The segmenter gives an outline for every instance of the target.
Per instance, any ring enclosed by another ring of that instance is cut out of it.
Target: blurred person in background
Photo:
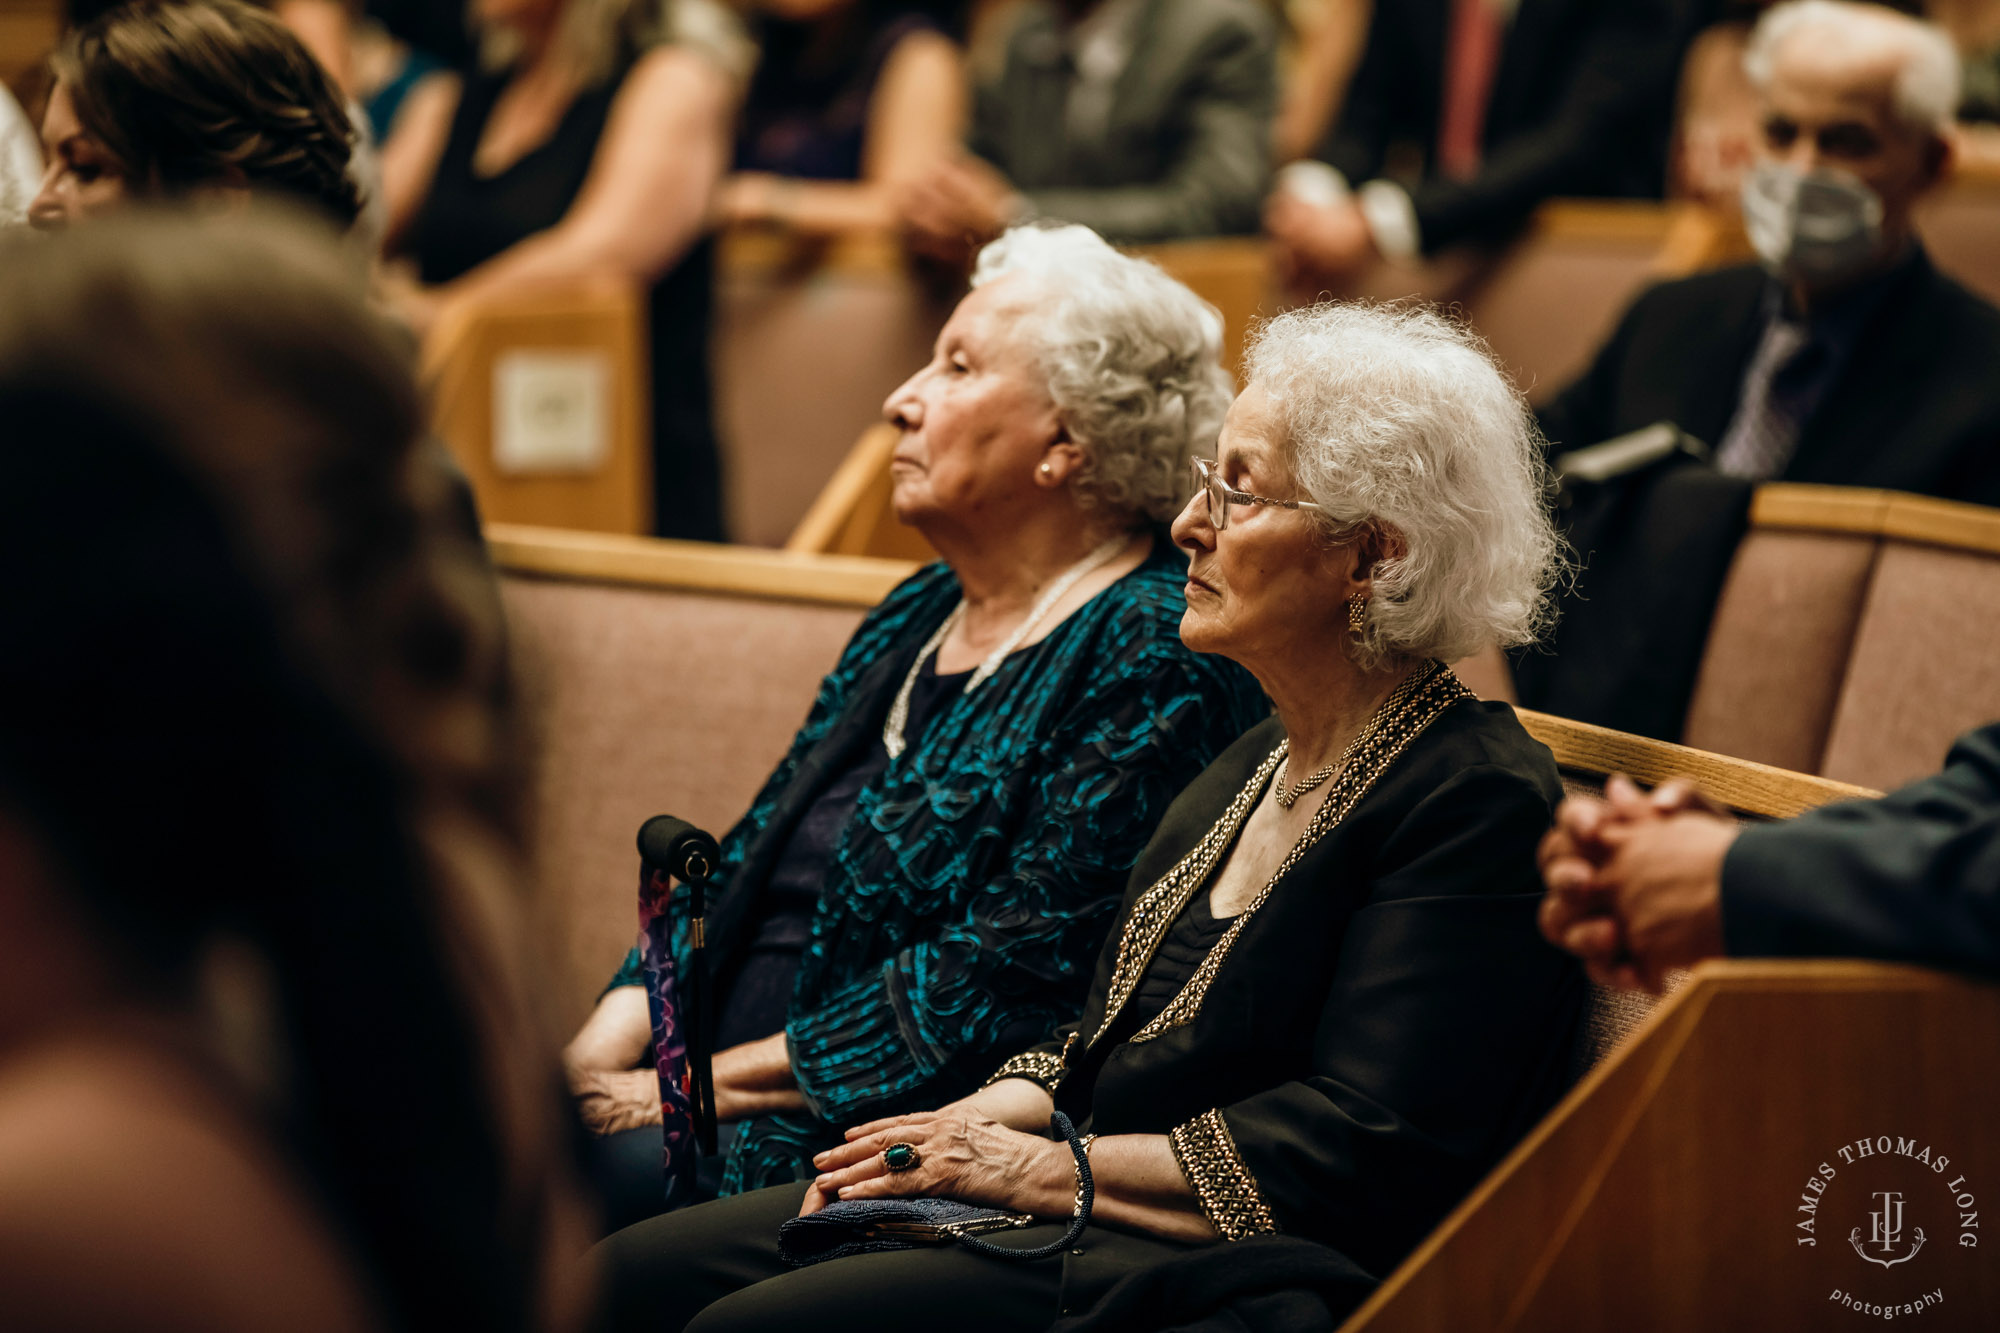
[[[17,570],[0,591],[0,1272],[7,1328],[532,1329],[570,1327],[577,1310],[570,1264],[584,1227],[563,1167],[552,1058],[524,972],[513,748],[492,591],[455,527],[429,522],[413,447],[422,422],[404,340],[364,308],[353,260],[314,225],[242,214],[168,218],[140,212],[0,253],[0,540]]]
[[[1185,564],[1160,529],[1178,507],[1191,454],[1210,448],[1229,398],[1216,312],[1152,264],[1120,254],[1084,228],[1018,229],[987,248],[929,363],[889,396],[884,412],[902,432],[893,463],[893,508],[944,556],[894,589],[858,628],[785,757],[722,845],[706,951],[717,994],[714,1073],[718,1117],[737,1124],[718,1187],[725,1195],[805,1178],[848,1123],[921,1108],[970,1092],[997,1062],[1043,1038],[1079,1004],[1132,861],[1181,783],[1266,712],[1253,681],[1232,665],[1188,652],[1176,634]],[[664,1209],[659,1096],[643,971],[635,950],[568,1051],[574,1091],[603,1151],[603,1183],[632,1205],[612,1220],[633,1221]]]
[[[1286,16],[1292,19],[1297,42],[1288,67],[1281,66],[1282,99],[1272,130],[1273,161],[1280,166],[1308,156],[1326,139],[1362,54],[1373,6],[1372,0],[1319,0],[1315,3],[1284,6]]]
[[[362,210],[361,189],[351,169],[355,134],[337,89],[297,37],[267,12],[231,0],[132,0],[67,33],[49,62],[54,78],[41,129],[47,168],[28,215],[35,226],[58,229],[143,199],[201,201],[214,208],[252,196],[279,197],[308,206],[342,229],[352,226]]]
[[[1658,285],[1637,299],[1585,374],[1541,411],[1544,432],[1558,449],[1583,448],[1664,419],[1712,447],[1715,467],[1734,477],[1887,488],[1987,504],[2000,503],[2000,386],[1990,372],[2000,356],[2000,311],[1933,267],[1912,227],[1914,205],[1949,172],[1960,69],[1951,41],[1940,29],[1880,5],[1834,0],[1794,0],[1766,11],[1749,40],[1744,63],[1760,109],[1756,161],[1740,186],[1744,222],[1760,261]]]
[[[1696,0],[1404,0],[1374,5],[1363,54],[1316,168],[1304,163],[1285,172],[1265,211],[1265,224],[1290,283],[1305,293],[1337,285],[1380,258],[1406,260],[1464,242],[1493,243],[1509,238],[1541,203],[1556,196],[1659,197],[1663,190],[1676,75],[1695,20]]]
[[[967,151],[941,162],[904,192],[899,211],[906,236],[916,250],[958,264],[1008,227],[1037,217],[1085,225],[1119,245],[1253,232],[1267,180],[1275,99],[1275,23],[1258,0],[1025,0],[1002,15],[1004,57],[996,75],[976,80]]]
[[[1833,0],[1796,0],[1765,11],[1746,47],[1746,73],[1759,101],[1756,160],[1739,187],[1746,230],[1760,261],[1659,284],[1636,299],[1584,374],[1540,410],[1543,430],[1559,456],[1643,432],[1674,447],[1650,461],[1573,487],[1567,517],[1586,570],[1566,597],[1551,651],[1518,657],[1514,680],[1522,705],[1661,739],[1679,740],[1707,631],[1757,484],[1769,480],[1887,489],[2000,505],[2000,311],[1933,267],[1911,223],[1915,205],[1949,170],[1959,62],[1947,36],[1935,27],[1882,6]]]
[[[423,99],[407,108],[385,153],[396,169],[385,176],[389,249],[414,261],[415,279],[397,275],[387,285],[388,300],[419,333],[430,331],[447,305],[591,278],[629,281],[648,291],[655,530],[662,536],[724,541],[721,464],[712,419],[709,343],[714,251],[707,232],[716,190],[727,165],[747,52],[732,18],[707,0],[474,0],[472,15],[482,34],[479,60],[448,95]]]
[[[753,7],[754,33],[762,53],[739,120],[734,171],[721,190],[721,215],[727,223],[769,225],[809,235],[894,227],[898,192],[954,153],[964,133],[968,96],[961,52],[928,10],[904,0],[759,0]]]

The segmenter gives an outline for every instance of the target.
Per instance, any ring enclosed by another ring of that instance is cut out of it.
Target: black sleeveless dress
[[[473,171],[474,152],[490,115],[512,72],[468,73],[443,155],[413,230],[410,248],[425,284],[448,283],[532,235],[556,225],[572,205],[590,169],[614,99],[630,64],[601,86],[580,92],[548,140],[496,175],[484,178]],[[705,236],[676,266],[653,285],[649,298],[655,531],[661,536],[724,541],[719,453],[712,421],[709,341],[713,296],[713,241]]]

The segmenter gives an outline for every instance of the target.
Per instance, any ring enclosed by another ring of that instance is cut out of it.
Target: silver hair
[[[1944,134],[1955,120],[1962,92],[1962,68],[1953,39],[1941,27],[1880,5],[1849,0],[1787,0],[1765,11],[1752,30],[1743,58],[1745,72],[1753,86],[1761,92],[1768,89],[1780,48],[1795,36],[1808,30],[1839,34],[1856,46],[1890,45],[1898,49],[1900,64],[1894,83],[1893,102],[1897,114],[1906,125],[1934,134]]]
[[[974,288],[1018,273],[1044,289],[1018,335],[1030,341],[1069,436],[1086,458],[1071,486],[1080,503],[1164,522],[1172,519],[1189,489],[1188,458],[1211,452],[1232,394],[1232,379],[1219,363],[1223,325],[1218,311],[1152,262],[1121,254],[1085,226],[1016,227],[982,249],[971,278]]]
[[[1532,642],[1549,618],[1548,595],[1564,561],[1548,509],[1550,480],[1541,439],[1525,401],[1475,333],[1424,305],[1326,302],[1277,316],[1255,332],[1246,368],[1285,428],[1293,480],[1320,507],[1331,537],[1344,538],[1372,523],[1401,536],[1404,552],[1379,562],[1355,659],[1371,668],[1402,657],[1460,659],[1489,646]]]

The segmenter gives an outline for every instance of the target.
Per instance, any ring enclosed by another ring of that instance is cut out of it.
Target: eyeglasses
[[[1320,511],[1324,507],[1309,501],[1274,499],[1231,488],[1222,481],[1211,460],[1197,457],[1190,460],[1197,486],[1206,492],[1209,522],[1218,531],[1228,528],[1229,506],[1256,504],[1290,509]]]

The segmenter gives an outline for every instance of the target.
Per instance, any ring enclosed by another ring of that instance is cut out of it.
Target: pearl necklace
[[[1132,534],[1121,534],[1102,544],[1052,582],[1014,631],[977,666],[961,693],[968,696],[995,673],[1003,661],[1017,648],[1077,582],[1121,553],[1132,542]],[[966,602],[962,599],[921,648],[893,702],[882,731],[882,741],[891,760],[899,758],[907,746],[904,737],[913,690],[924,662],[935,653],[949,632],[963,617]]]

